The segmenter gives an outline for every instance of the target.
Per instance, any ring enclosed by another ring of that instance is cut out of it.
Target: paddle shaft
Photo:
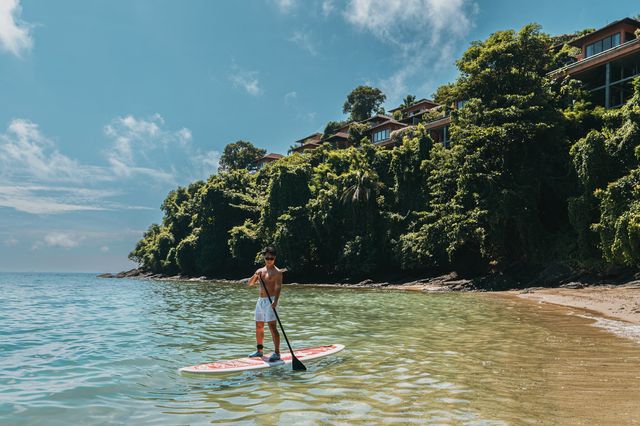
[[[272,307],[274,313],[279,324],[286,342],[291,354],[292,358],[292,364],[296,362],[300,364],[304,368],[306,368],[302,364],[296,357],[288,339],[276,309]],[[273,304],[273,302],[269,293],[267,287],[262,278],[260,274],[258,274],[261,283],[266,293],[270,303]]]

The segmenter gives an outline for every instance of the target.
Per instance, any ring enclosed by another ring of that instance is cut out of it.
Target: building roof
[[[377,120],[389,120],[393,117],[382,114],[375,114],[375,115],[367,119],[360,122],[360,123],[364,123]]]
[[[349,135],[348,133],[344,132],[338,132],[326,138],[325,140],[328,141],[339,139],[348,139]]]
[[[387,121],[379,124],[370,128],[369,131],[372,131],[378,128],[387,126],[388,125],[397,125],[402,127],[406,127],[408,125],[406,124],[398,121],[394,119],[390,119]]]
[[[421,99],[416,101],[410,106],[408,107],[399,107],[389,110],[390,114],[396,111],[401,111],[416,107],[420,104],[428,103],[433,105],[435,106],[439,105],[437,103],[431,100],[424,98]]]
[[[620,20],[611,23],[605,26],[594,31],[579,37],[568,42],[567,44],[577,47],[581,47],[588,39],[593,38],[597,38],[597,36],[609,30],[613,27],[624,23],[640,28],[640,21],[627,17]]]
[[[355,122],[352,121],[348,121],[340,127],[335,130],[338,132],[340,132],[344,130],[344,131],[348,131],[351,124]]]
[[[295,141],[294,143],[299,143],[303,144],[306,141],[310,139],[319,140],[322,138],[322,133],[317,132],[315,133],[314,133],[305,137]]]
[[[263,156],[263,157],[257,160],[258,162],[271,161],[279,159],[284,157],[284,155],[275,153],[270,153]]]
[[[303,151],[306,149],[314,149],[320,146],[320,143],[316,142],[308,142],[296,147],[291,149],[292,152],[296,152]]]
[[[554,38],[559,40],[557,43],[548,47],[549,50],[553,50],[562,48],[563,46],[573,40],[575,36],[575,34],[562,34],[554,36]]]
[[[348,131],[353,121],[347,122],[337,129],[335,133],[322,140],[322,133],[315,133],[295,141],[295,143],[302,144],[299,146],[290,150],[296,152],[304,149],[306,147],[315,147],[319,146],[321,141],[347,140],[349,136]],[[382,114],[375,114],[375,115],[359,122],[360,123],[368,123],[375,122],[369,130],[375,129],[382,126],[391,124],[396,126],[405,127],[408,125],[396,120],[390,115]],[[431,100],[424,98],[422,98],[409,107],[403,108],[402,110],[414,108],[422,104],[428,104],[438,107],[441,106]],[[402,109],[399,107],[389,111],[390,112]],[[311,140],[311,142],[306,142],[307,140]]]

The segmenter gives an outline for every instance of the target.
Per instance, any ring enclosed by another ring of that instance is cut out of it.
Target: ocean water
[[[185,377],[176,372],[180,366],[243,356],[255,350],[253,312],[258,288],[216,283],[100,279],[88,274],[4,274],[0,275],[0,424],[50,425],[123,423],[130,424],[458,424],[481,425],[529,424],[640,424],[640,342],[611,333],[586,316],[570,315],[565,309],[482,294],[428,294],[297,286],[284,286],[279,313],[294,347],[339,343],[346,345],[344,352],[309,363],[306,373],[277,368],[213,378]],[[272,348],[267,331],[266,346]]]

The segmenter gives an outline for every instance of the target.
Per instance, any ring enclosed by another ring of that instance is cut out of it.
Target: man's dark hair
[[[276,254],[276,251],[274,247],[270,246],[264,248],[262,253],[263,255],[270,254],[274,256],[275,258]]]

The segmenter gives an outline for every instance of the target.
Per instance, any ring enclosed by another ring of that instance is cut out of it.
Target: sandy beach
[[[585,310],[597,315],[612,319],[620,320],[635,324],[640,324],[640,280],[620,285],[602,285],[586,286],[582,288],[534,288],[509,291],[509,293],[525,299]]]

